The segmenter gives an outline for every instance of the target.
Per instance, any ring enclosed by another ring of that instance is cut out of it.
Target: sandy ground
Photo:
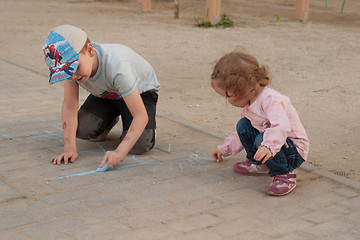
[[[350,0],[346,2],[344,13],[340,13],[342,0],[328,0],[328,11],[323,0],[311,0],[310,19],[305,23],[295,20],[294,15],[295,0],[222,0],[222,12],[227,13],[236,25],[229,29],[202,29],[194,26],[194,18],[204,17],[205,5],[204,0],[180,0],[180,19],[174,19],[173,1],[153,1],[152,13],[140,13],[137,1],[95,1],[89,3],[77,0],[0,0],[0,56],[37,69],[47,72],[46,66],[43,61],[42,45],[51,28],[63,24],[73,24],[83,28],[88,34],[92,41],[103,43],[122,43],[132,48],[148,60],[155,69],[162,87],[158,106],[160,110],[212,128],[225,133],[232,132],[239,118],[241,110],[233,107],[211,89],[209,77],[214,63],[223,55],[235,49],[244,49],[258,58],[260,62],[269,66],[271,72],[273,88],[290,97],[300,116],[311,142],[311,149],[308,162],[349,178],[360,180],[360,158],[358,152],[360,148],[360,89],[359,85],[360,77],[360,1]],[[54,88],[63,88],[61,83],[49,87],[49,92]],[[86,97],[86,92],[81,93],[82,100]],[[29,112],[28,116],[35,116],[35,112]]]

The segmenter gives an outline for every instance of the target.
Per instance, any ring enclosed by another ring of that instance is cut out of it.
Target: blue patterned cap
[[[48,36],[43,47],[43,50],[45,61],[49,68],[49,85],[69,78],[76,72],[78,65],[79,57],[79,53],[83,47],[87,40],[87,36],[85,32],[81,29],[71,25],[63,25],[53,29]]]

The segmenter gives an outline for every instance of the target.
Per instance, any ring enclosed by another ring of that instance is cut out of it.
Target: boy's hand
[[[262,161],[262,164],[265,164],[266,161],[272,158],[272,154],[270,150],[266,147],[262,146],[260,146],[254,156],[254,159],[257,161]]]
[[[121,152],[115,151],[107,151],[104,156],[99,166],[101,168],[107,162],[108,162],[108,166],[109,168],[113,168],[119,164],[119,163],[125,159],[126,155]]]
[[[64,160],[64,164],[68,164],[69,160],[72,164],[77,158],[78,157],[78,153],[77,152],[67,151],[68,152],[64,152],[56,156],[52,157],[50,161],[54,163],[52,164],[56,164],[60,165],[62,160]]]
[[[223,160],[222,155],[218,149],[217,147],[216,147],[213,152],[212,155],[213,158],[218,162],[224,161]]]

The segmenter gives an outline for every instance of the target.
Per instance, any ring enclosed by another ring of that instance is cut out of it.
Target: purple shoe
[[[273,177],[273,180],[269,187],[267,188],[267,192],[269,195],[276,196],[282,196],[287,194],[291,192],[296,186],[296,174],[292,172],[282,175],[277,175]]]
[[[235,172],[246,175],[268,175],[269,170],[266,165],[256,165],[251,162],[251,160],[247,159],[243,162],[239,162],[233,165],[233,168]]]

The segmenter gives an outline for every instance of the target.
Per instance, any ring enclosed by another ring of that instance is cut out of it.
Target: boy
[[[127,153],[141,154],[151,149],[155,143],[155,134],[156,122],[155,117],[158,94],[160,87],[153,69],[148,62],[128,47],[118,44],[103,44],[91,43],[83,29],[70,25],[62,25],[53,29],[46,39],[43,49],[45,61],[49,68],[49,84],[64,80],[64,96],[62,108],[62,113],[64,145],[64,152],[51,158],[51,162],[55,164],[74,162],[78,156],[76,146],[76,137],[87,140],[100,141],[104,139],[113,126],[117,123],[120,115],[122,120],[123,132],[120,138],[121,142],[115,150],[106,152],[99,167],[103,167],[107,163],[109,168],[113,168],[126,158]],[[79,110],[79,85],[91,93]]]

